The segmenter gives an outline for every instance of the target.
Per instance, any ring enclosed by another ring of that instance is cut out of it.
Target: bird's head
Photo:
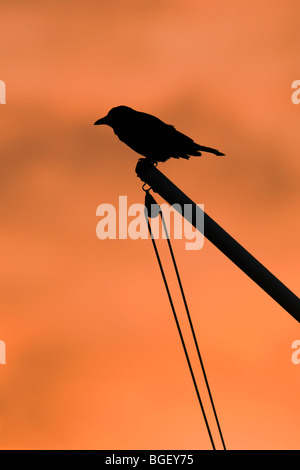
[[[94,124],[95,125],[102,125],[104,124],[109,126],[113,128],[118,127],[118,125],[124,123],[134,111],[132,108],[123,105],[121,106],[115,107],[110,110],[106,116],[102,118],[97,120]]]

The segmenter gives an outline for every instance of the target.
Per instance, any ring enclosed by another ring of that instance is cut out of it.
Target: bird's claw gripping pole
[[[204,236],[212,243],[235,264],[293,317],[300,323],[300,299],[291,291],[245,249],[208,215],[204,211]],[[196,213],[203,210],[198,206],[163,174],[156,168],[152,162],[147,159],[140,159],[136,166],[136,172],[138,177],[145,183],[151,186],[152,190],[157,193],[171,205],[177,210],[178,204],[183,208],[186,203],[192,206],[192,225],[198,230],[196,222],[197,218]]]

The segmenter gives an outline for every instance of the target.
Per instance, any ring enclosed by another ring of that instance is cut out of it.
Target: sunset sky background
[[[186,193],[286,285],[299,296],[300,107],[291,102],[293,80],[300,79],[299,1],[167,0],[144,2],[136,0],[67,0],[12,2],[1,2],[1,58],[0,77],[7,85],[7,105],[0,105],[1,249],[0,339],[6,342],[7,365],[0,365],[0,449],[211,449],[208,437],[150,240],[99,240],[96,236],[96,207],[103,203],[118,204],[119,195],[128,195],[128,205],[145,201],[140,182],[134,171],[138,155],[121,143],[110,128],[91,125],[113,106],[124,104],[160,117],[201,144],[215,147],[227,154],[223,159],[208,155],[188,161],[167,161],[158,168]],[[292,342],[300,338],[299,324],[208,241],[200,251],[186,251],[184,240],[176,240],[173,244],[202,355],[228,449],[300,449],[299,426],[300,367],[291,362]],[[165,244],[159,243],[182,322],[184,314]],[[208,404],[194,351],[187,336],[203,399]]]

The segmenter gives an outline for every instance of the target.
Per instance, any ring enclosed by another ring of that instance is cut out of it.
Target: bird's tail
[[[199,145],[198,144],[197,150],[205,152],[211,153],[218,156],[224,156],[225,154],[220,152],[217,150],[213,148],[203,146]]]

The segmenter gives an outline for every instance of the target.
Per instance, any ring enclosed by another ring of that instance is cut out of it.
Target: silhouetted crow
[[[199,145],[190,138],[176,130],[172,125],[168,125],[159,119],[149,114],[136,111],[129,107],[125,106],[119,106],[111,109],[105,117],[96,121],[93,125],[100,125],[105,124],[113,128],[114,132],[122,142],[126,144],[132,149],[154,163],[163,162],[170,158],[181,158],[188,159],[192,156],[200,156],[202,151],[212,153],[219,156],[225,155],[215,149]]]

